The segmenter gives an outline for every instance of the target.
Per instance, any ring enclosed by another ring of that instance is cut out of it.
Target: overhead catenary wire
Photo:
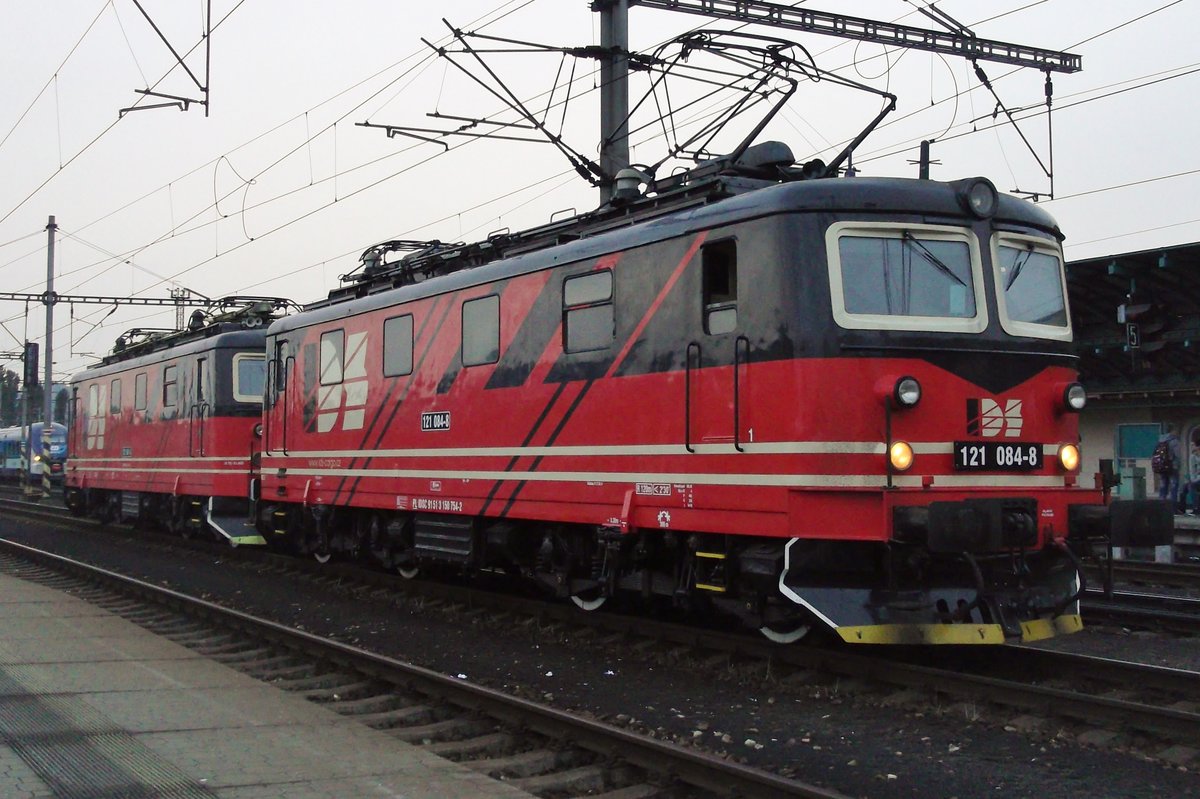
[[[5,145],[13,133],[17,129],[54,81],[83,41],[88,35],[104,13],[104,10],[112,4],[112,0],[104,0],[98,12],[76,42],[70,49],[57,68],[52,72],[51,76],[37,93],[34,98],[21,114],[13,125],[0,141],[0,150]]]
[[[301,218],[305,218],[310,217],[312,213],[314,213],[322,209],[317,209],[308,213],[307,213]],[[241,191],[245,186],[240,186],[233,191]],[[254,205],[250,205],[247,209],[252,209],[259,206]],[[274,229],[277,230],[283,229],[286,225],[278,227]],[[311,138],[306,142],[306,146],[311,144]],[[346,174],[343,172],[335,172],[335,174]],[[294,220],[287,224],[294,224],[294,222],[299,220]],[[962,93],[956,92],[956,96]],[[1036,3],[1029,5],[1038,5]],[[1027,8],[1030,6],[1026,6],[1022,8]],[[189,267],[189,271],[190,269],[196,267]],[[1005,12],[1008,13],[1015,13],[1013,12]],[[286,196],[285,194],[280,196]],[[327,205],[323,207],[329,207]],[[361,167],[355,167],[358,168],[363,168]]]
[[[0,224],[5,221],[35,196],[70,165],[87,152],[101,140],[123,120],[124,116],[119,116],[65,162],[61,162],[59,168],[39,184],[20,201],[0,218]],[[246,0],[238,0],[237,4],[211,28],[214,33],[234,12],[243,5]],[[178,63],[168,70],[150,89],[155,89],[173,72]],[[200,45],[198,43],[183,56],[189,55]],[[146,96],[142,96],[134,105],[140,103]]]
[[[510,0],[510,1],[478,17],[475,23],[490,25],[531,4],[534,0]],[[423,48],[415,51],[415,53],[374,74],[356,83],[313,107],[318,108],[351,91],[416,56],[422,56],[426,59],[431,58]],[[172,183],[177,182],[183,178],[177,178],[176,180],[150,192],[95,221],[82,226],[80,230],[86,229],[94,224],[98,223],[156,193],[170,187]],[[252,179],[259,177],[267,171],[281,163],[301,148],[307,146],[307,141],[289,151],[256,173]],[[257,141],[264,136],[276,131],[299,118],[304,114],[294,116],[285,122],[276,126],[269,131],[252,138],[238,147],[234,151]],[[338,121],[343,120],[351,114],[360,109],[381,93],[385,89],[379,89],[339,117]],[[218,157],[186,173],[184,177],[191,175],[215,165],[223,158],[227,157],[228,153]],[[159,237],[148,244],[127,252],[125,256],[135,255],[150,246],[161,241],[165,237]],[[186,224],[202,215],[216,204],[201,209],[186,220],[181,224]],[[241,190],[244,186],[239,186],[218,198],[217,202],[226,199]],[[214,26],[214,30],[232,14],[245,0],[241,0],[238,5],[227,14]],[[324,131],[331,128],[336,131],[336,122],[316,134],[319,137]],[[353,167],[351,171],[363,168],[364,164]],[[374,163],[384,160],[389,156],[385,156],[370,163]],[[179,232],[177,224],[174,228],[175,233]],[[99,277],[103,272],[95,276]],[[289,196],[285,194],[280,196]]]

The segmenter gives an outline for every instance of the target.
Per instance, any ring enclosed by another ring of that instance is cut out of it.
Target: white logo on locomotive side
[[[1023,423],[1022,410],[1023,401],[1019,399],[1008,399],[1002,408],[996,400],[985,398],[980,400],[980,410],[981,436],[986,437],[997,437],[1002,435],[1006,437],[1017,437],[1021,435]]]
[[[346,337],[344,367],[338,356],[338,351],[331,340],[322,338],[320,352],[320,366],[321,382],[333,384],[320,386],[318,394],[317,432],[328,433],[336,427],[340,415],[341,421],[340,430],[355,430],[363,428],[368,394],[368,384],[366,366],[367,332],[350,334]]]
[[[87,417],[85,436],[85,449],[104,449],[104,441],[106,421],[105,409],[107,405],[107,386],[101,385],[91,387],[98,390],[89,391],[89,405]]]

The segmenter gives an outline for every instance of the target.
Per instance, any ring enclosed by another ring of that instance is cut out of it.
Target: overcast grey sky
[[[168,108],[117,115],[120,108],[149,103],[135,88],[199,99],[200,93],[131,0],[59,0],[50,4],[7,1],[0,13],[0,284],[6,292],[43,291],[47,216],[54,214],[62,231],[55,262],[59,293],[158,296],[179,285],[213,297],[236,293],[278,295],[308,302],[325,294],[372,243],[392,238],[475,240],[501,228],[521,229],[545,221],[556,212],[594,208],[598,195],[548,145],[456,139],[445,149],[358,126],[360,122],[442,128],[452,125],[427,113],[503,119],[500,106],[420,42],[446,40],[442,16],[463,29],[562,46],[598,43],[597,20],[585,0],[458,0],[438,4],[367,0],[213,0],[209,112]],[[1187,200],[1200,181],[1195,93],[1200,76],[1194,39],[1200,20],[1195,1],[1061,0],[943,1],[938,6],[982,37],[1075,53],[1084,60],[1081,73],[1054,75],[1053,156],[1055,200],[1044,203],[1066,232],[1068,259],[1100,256],[1200,240],[1200,206]],[[898,95],[898,111],[858,150],[855,166],[866,174],[915,176],[918,141],[935,138],[933,178],[987,175],[1001,189],[1048,193],[1051,183],[1036,159],[1050,163],[1042,73],[981,62],[1005,106],[1018,111],[1036,157],[1009,126],[992,119],[996,105],[964,60],[751,26],[746,32],[782,36],[806,47],[819,67]],[[597,144],[595,65],[548,54],[490,58],[517,95],[544,109],[557,74],[558,102],[573,68],[572,101],[546,116],[575,148],[594,158]],[[879,110],[879,99],[866,93],[805,83],[763,137],[786,141],[800,159],[831,156]],[[64,376],[87,364],[128,327],[170,327],[173,310],[59,305],[56,310],[56,373]],[[203,0],[141,0],[145,9],[203,83]],[[736,28],[691,16],[634,7],[630,16],[632,48],[646,51],[690,28]],[[926,27],[934,24],[905,0],[813,1],[807,7]],[[41,306],[2,303],[0,352],[44,336]],[[664,142],[649,133],[635,137],[634,161],[657,161]]]

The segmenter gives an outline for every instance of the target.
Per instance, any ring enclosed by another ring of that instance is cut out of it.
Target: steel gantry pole
[[[612,198],[615,187],[614,179],[619,171],[630,165],[628,135],[629,98],[628,77],[629,37],[629,0],[594,0],[592,8],[601,13],[601,47],[606,55],[601,59],[600,114],[601,133],[600,156],[600,167],[607,180],[601,187],[601,202],[606,203]]]
[[[53,418],[53,386],[52,375],[53,353],[53,307],[56,301],[54,290],[54,266],[55,236],[57,228],[55,216],[51,215],[47,224],[48,238],[47,279],[45,299],[45,361],[43,387],[42,469],[42,494],[48,498],[51,488],[51,441]]]

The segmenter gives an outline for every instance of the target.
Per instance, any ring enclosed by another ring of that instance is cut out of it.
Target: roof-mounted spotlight
[[[649,175],[635,168],[629,167],[621,169],[615,176],[613,200],[621,203],[633,201],[642,195],[641,186],[650,180]]]
[[[955,182],[956,194],[959,202],[963,209],[980,219],[992,218],[998,209],[999,195],[994,185],[984,177],[978,177]]]

